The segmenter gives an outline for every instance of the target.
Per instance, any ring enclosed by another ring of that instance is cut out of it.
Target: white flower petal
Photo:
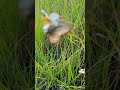
[[[85,74],[85,69],[80,69],[79,72],[81,74]]]

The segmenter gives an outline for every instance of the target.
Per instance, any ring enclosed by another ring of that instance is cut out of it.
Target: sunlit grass
[[[35,6],[36,10],[35,9],[36,14],[35,25],[35,68],[36,73],[35,77],[36,81],[35,83],[36,89],[43,90],[53,89],[58,90],[67,90],[65,89],[74,90],[78,90],[84,87],[85,83],[85,77],[79,73],[79,69],[83,67],[84,67],[84,60],[85,40],[85,32],[84,28],[85,20],[84,14],[85,8],[85,1],[83,0],[68,0],[70,1],[64,0],[52,0],[54,1],[46,0],[36,0]],[[50,13],[55,12],[65,17],[67,21],[73,24],[73,33],[64,37],[58,45],[54,46],[50,45],[45,34],[43,33],[42,26],[43,26],[42,19],[42,15],[40,12],[41,9],[43,9],[47,12]]]

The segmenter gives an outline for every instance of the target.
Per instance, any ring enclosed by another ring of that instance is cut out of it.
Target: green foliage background
[[[36,16],[35,23],[35,67],[36,65],[35,71],[36,71],[35,75],[36,83],[35,82],[36,89],[41,90],[47,90],[51,89],[58,90],[78,90],[82,88],[84,88],[85,83],[85,79],[84,75],[79,74],[79,69],[83,66],[84,62],[85,38],[85,15],[84,17],[85,9],[85,0],[36,0],[35,3],[35,12]],[[74,33],[70,35],[66,35],[61,41],[58,45],[54,46],[50,45],[45,34],[44,33],[42,27],[43,27],[42,18],[43,17],[40,11],[42,9],[49,13],[55,12],[62,16],[64,16],[69,23],[70,21],[73,25],[73,31]]]

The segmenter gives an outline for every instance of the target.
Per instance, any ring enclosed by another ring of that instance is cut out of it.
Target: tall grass
[[[22,53],[24,53],[24,57],[28,52],[31,54],[31,51],[29,51],[31,49],[28,49],[31,42],[29,41],[31,40],[26,33],[28,33],[28,26],[22,23],[20,18],[19,15],[18,6],[18,2],[15,0],[1,0],[0,3],[0,90],[26,90],[32,88],[33,88],[33,86],[32,84],[34,80],[33,76],[34,76],[32,69],[32,65],[30,64],[29,66],[25,66],[23,63],[21,64],[22,61],[29,60],[24,58],[23,59]],[[27,49],[27,51],[25,52],[23,52],[23,49]],[[30,59],[29,61],[31,61]]]
[[[84,87],[85,83],[85,76],[79,73],[79,69],[84,67],[84,60],[85,40],[85,19],[84,15],[85,9],[85,0],[36,0],[35,3],[35,12],[36,16],[35,23],[35,75],[35,86],[36,90],[50,90],[48,89],[57,90],[79,90]],[[55,12],[59,14],[60,15],[65,17],[67,21],[73,24],[73,34],[68,35],[64,36],[64,37],[58,45],[54,46],[49,43],[46,36],[43,32],[42,14],[40,12],[41,9],[45,9],[44,10],[49,13]]]
[[[97,1],[99,0],[95,0],[86,4],[89,6],[86,8],[86,12],[89,11],[87,14],[88,16],[86,19],[87,23],[86,24],[86,70],[86,90],[119,90],[120,77],[120,73],[116,70],[120,70],[120,54],[119,50],[120,30],[120,21],[119,12],[120,6],[119,8],[120,3],[116,2],[118,1],[111,0],[109,3],[107,0],[103,0]]]

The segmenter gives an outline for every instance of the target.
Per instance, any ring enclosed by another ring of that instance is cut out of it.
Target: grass
[[[84,15],[85,9],[85,0],[52,0],[54,1],[46,0],[36,0],[35,3],[35,12],[36,16],[35,23],[35,75],[35,86],[36,90],[79,90],[85,86],[85,76],[80,74],[79,71],[79,69],[84,67],[84,61],[85,41],[85,19]],[[42,26],[43,28],[42,17],[43,17],[41,13],[40,12],[41,9],[45,9],[44,10],[49,13],[55,12],[59,14],[60,15],[65,17],[67,21],[72,23],[74,27],[73,28],[73,34],[68,35],[64,36],[64,37],[58,45],[54,46],[51,45],[48,41],[46,36],[43,31]]]
[[[104,0],[94,0],[94,2],[91,1],[91,7],[92,5],[91,11],[88,15],[89,18],[86,17],[86,19],[88,26],[85,33],[85,18],[84,19],[85,1],[83,0],[35,0],[36,4],[36,8],[35,12],[36,16],[35,39],[35,64],[36,68],[35,69],[36,73],[35,77],[36,81],[35,82],[35,86],[36,90],[47,90],[51,89],[58,90],[56,89],[63,90],[80,90],[82,86],[86,86],[86,90],[110,90],[110,89],[114,90],[118,90],[117,88],[119,84],[120,77],[119,73],[120,69],[120,52],[119,48],[120,32],[120,24],[119,15],[120,2],[115,5],[115,1],[108,2]],[[29,50],[31,46],[31,40],[28,36],[28,27],[22,23],[18,15],[17,10],[17,4],[16,0],[11,1],[9,0],[1,0],[0,3],[0,90],[29,90],[34,88],[34,75],[32,69],[32,65],[27,67],[20,64],[20,60],[29,60],[19,57],[18,50],[19,48],[19,53],[23,52],[23,46],[31,56],[31,54]],[[74,27],[73,28],[74,34],[64,36],[64,37],[58,45],[52,46],[48,41],[46,36],[43,32],[42,27],[43,26],[42,19],[42,15],[40,12],[41,9],[43,9],[49,13],[55,12],[65,17],[67,21],[72,23]],[[87,68],[86,72],[86,76],[79,74],[78,72],[81,67],[85,68],[84,67],[84,50],[86,50],[86,63]],[[85,46],[85,35],[86,33],[86,49]],[[85,76],[87,81],[85,83]],[[31,57],[32,61],[34,59]]]
[[[86,66],[86,90],[119,90],[120,74],[119,76],[120,64],[120,53],[119,49],[120,31],[120,22],[119,12],[120,6],[119,8],[120,3],[117,2],[112,0],[109,2],[108,2],[104,0],[99,1],[97,0],[92,1],[94,2],[89,2],[88,4],[89,8],[86,8],[86,12],[89,11],[89,13],[87,13],[88,17],[86,17],[86,22],[87,20],[86,27],[86,64],[85,62]]]
[[[34,75],[32,71],[32,67],[31,63],[29,66],[26,67],[23,63],[21,66],[21,62],[28,59],[23,58],[22,53],[24,52],[22,50],[25,48],[27,51],[23,53],[25,54],[24,55],[29,52],[31,55],[31,51],[29,51],[31,49],[27,49],[31,47],[31,40],[28,35],[29,34],[27,30],[28,30],[28,26],[22,23],[22,22],[18,14],[18,9],[17,7],[18,3],[16,0],[10,1],[11,0],[5,1],[7,0],[1,0],[0,3],[0,90],[26,90],[34,87],[33,80],[34,82]],[[19,56],[20,54],[22,55],[20,56]],[[28,61],[33,61],[31,60],[30,60]]]

